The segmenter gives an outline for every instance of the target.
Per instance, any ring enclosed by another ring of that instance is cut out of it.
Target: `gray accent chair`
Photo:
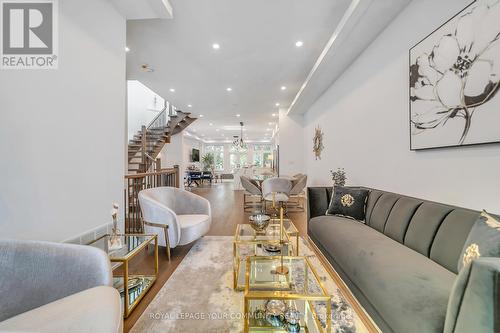
[[[464,333],[475,332],[500,332],[500,258],[480,258],[459,272],[458,261],[469,232],[479,216],[479,212],[393,193],[372,189],[367,199],[365,224],[341,216],[325,216],[332,194],[332,187],[310,187],[308,191],[308,236],[321,251],[361,304],[383,332],[419,333],[424,332]]]
[[[262,201],[263,201],[261,188],[260,188],[259,184],[249,178],[245,176],[240,176],[241,184],[244,190],[243,202],[244,210],[246,211],[249,209],[262,208]],[[251,198],[257,198],[258,201],[250,199]]]
[[[202,237],[209,231],[212,220],[211,207],[209,201],[202,197],[188,191],[173,187],[158,187],[142,190],[139,192],[138,196],[142,214],[144,226],[144,232],[147,234],[158,234],[158,245],[166,247],[167,256],[170,260],[170,249],[180,246],[188,244]]]
[[[105,332],[114,333],[121,332],[123,324],[119,292],[112,287],[112,274],[108,256],[101,250],[89,246],[32,241],[0,240],[0,331],[51,332]]]

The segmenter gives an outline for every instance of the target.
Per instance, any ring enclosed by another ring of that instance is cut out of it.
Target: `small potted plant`
[[[337,171],[330,170],[331,175],[334,185],[341,186],[345,186],[347,177],[346,178],[346,174],[344,168],[338,168]]]

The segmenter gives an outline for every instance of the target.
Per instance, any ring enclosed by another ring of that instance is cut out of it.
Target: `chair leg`
[[[171,260],[170,245],[168,231],[168,225],[166,225],[164,229],[164,233],[166,244],[166,251],[167,257],[169,261]]]

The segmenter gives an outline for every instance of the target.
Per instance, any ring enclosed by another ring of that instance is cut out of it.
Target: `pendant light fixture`
[[[233,145],[236,148],[241,149],[245,149],[246,147],[246,145],[243,139],[243,129],[244,123],[242,122],[240,122],[240,136],[234,136]]]

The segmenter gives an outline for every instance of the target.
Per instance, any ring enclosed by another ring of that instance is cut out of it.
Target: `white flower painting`
[[[481,0],[473,3],[410,50],[410,106],[411,150],[500,142],[500,70],[500,0]]]

